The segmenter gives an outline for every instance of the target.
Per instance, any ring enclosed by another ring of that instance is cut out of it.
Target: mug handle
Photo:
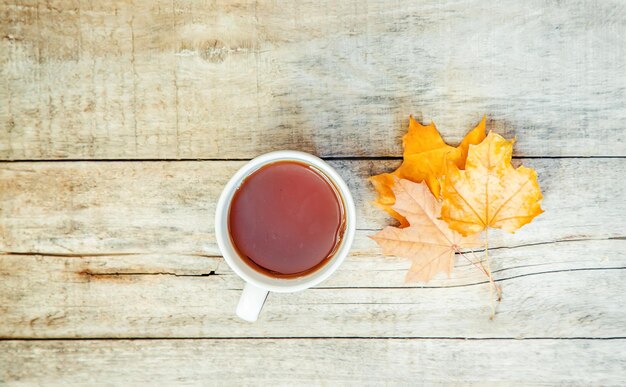
[[[250,322],[254,322],[256,321],[268,295],[268,291],[246,282],[245,286],[236,309],[236,314],[242,319]]]

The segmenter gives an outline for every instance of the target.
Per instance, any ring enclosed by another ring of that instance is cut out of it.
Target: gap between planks
[[[320,341],[327,340],[370,340],[439,341],[547,341],[551,340],[564,341],[598,340],[601,341],[615,341],[626,340],[626,336],[606,337],[499,337],[423,337],[409,336],[403,337],[391,336],[387,337],[375,336],[322,336],[300,337],[296,336],[292,337],[287,336],[281,337],[259,337],[255,336],[243,337],[212,337],[208,336],[204,337],[172,337],[165,336],[161,337],[68,337],[54,338],[55,337],[44,338],[10,337],[12,338],[0,337],[0,342],[38,342],[61,341],[122,341],[126,340],[141,341],[191,341],[214,340],[235,340],[240,341],[251,340],[258,341],[291,340],[295,341],[314,340]]]
[[[472,283],[443,286],[337,286],[333,287],[323,286],[311,288],[311,289],[324,290],[359,289],[400,289],[404,290],[411,289],[446,289],[468,287],[484,285],[490,282],[486,280]],[[92,277],[109,278],[131,276],[159,276],[161,275],[179,277],[204,277],[219,276],[223,274],[217,274],[214,270],[208,273],[194,274],[179,274],[171,272],[111,272],[101,273],[86,271],[80,273]],[[602,267],[598,268],[576,268],[536,272],[521,274],[513,276],[495,279],[494,282],[498,283],[520,278],[550,274],[554,274],[567,272],[624,270],[626,267]],[[495,271],[495,273],[513,269],[520,268],[519,266],[514,268],[507,268]],[[347,303],[352,304],[364,305],[369,303],[358,302],[360,303]],[[240,288],[226,290],[241,290]],[[347,304],[345,303],[333,303],[336,304]]]
[[[114,158],[110,159],[104,158],[94,159],[72,158],[65,159],[60,158],[58,159],[10,159],[0,160],[0,163],[44,163],[49,162],[53,163],[60,162],[151,162],[184,162],[195,161],[199,162],[222,161],[250,161],[252,158]],[[515,160],[532,159],[624,159],[626,156],[595,155],[591,156],[578,155],[560,156],[531,156],[515,155],[511,158]],[[347,160],[345,161],[368,161],[372,160],[391,161],[401,161],[403,157],[388,156],[317,156],[324,160],[337,161]]]
[[[0,251],[0,255],[12,255],[35,256],[73,258],[119,256],[136,256],[152,254],[155,253],[150,251],[142,252],[122,252],[100,253],[56,253],[40,251]],[[626,236],[615,236],[617,237],[597,238],[585,238],[565,239],[552,241],[528,243],[506,246],[489,247],[490,251],[515,249],[520,248],[536,246],[575,242],[596,241],[626,240]],[[206,258],[217,259],[222,258],[222,255],[211,254],[189,253],[180,253],[184,255],[195,256]],[[357,228],[357,231],[373,232],[380,231],[380,229],[361,228]],[[481,253],[485,251],[484,249],[475,249],[461,252],[465,253],[471,251],[475,253]],[[178,255],[174,253],[167,253],[166,255]]]

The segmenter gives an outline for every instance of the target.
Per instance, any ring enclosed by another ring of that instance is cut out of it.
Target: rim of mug
[[[289,150],[283,150],[263,154],[249,161],[236,172],[227,183],[221,193],[217,203],[215,215],[215,234],[219,249],[225,260],[233,271],[245,281],[265,290],[276,292],[293,292],[303,290],[315,286],[332,275],[345,259],[349,252],[353,241],[356,227],[356,211],[352,196],[345,182],[334,168],[318,157],[305,152]],[[333,182],[338,190],[343,200],[346,222],[344,234],[339,247],[331,259],[324,265],[317,270],[304,276],[291,278],[277,278],[266,275],[255,270],[243,261],[235,249],[229,234],[228,225],[228,217],[231,201],[235,192],[246,178],[263,166],[280,161],[290,161],[303,162],[316,168]]]

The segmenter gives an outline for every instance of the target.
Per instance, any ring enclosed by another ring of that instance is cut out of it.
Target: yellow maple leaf
[[[394,181],[394,177],[406,179],[415,182],[425,181],[433,194],[439,199],[441,189],[439,180],[445,172],[447,161],[455,163],[460,169],[464,168],[469,146],[480,143],[485,137],[485,125],[486,117],[483,117],[479,124],[466,135],[459,146],[455,148],[446,144],[443,140],[434,123],[423,126],[410,115],[408,132],[403,136],[403,162],[400,167],[393,172],[372,176],[370,180],[379,194],[375,204],[383,209],[400,222],[403,227],[408,224],[405,218],[392,209],[395,199],[391,187]]]
[[[483,117],[477,126],[468,133],[457,148],[461,151],[461,156],[456,162],[457,167],[461,169],[465,169],[466,161],[468,154],[470,146],[480,144],[486,137],[486,116]]]
[[[538,184],[536,172],[532,169],[521,166],[515,170],[511,164],[513,141],[508,141],[496,133],[490,132],[486,139],[478,145],[470,146],[464,170],[460,170],[457,165],[450,163],[444,179],[442,194],[444,199],[441,216],[451,228],[464,235],[477,233],[489,227],[503,229],[508,232],[513,232],[543,212],[540,203],[543,197]]]
[[[411,259],[412,265],[407,274],[406,281],[414,280],[426,282],[439,272],[444,272],[449,275],[454,265],[455,253],[463,247],[477,246],[478,241],[475,237],[463,237],[458,233],[450,229],[446,223],[439,219],[442,204],[431,193],[425,183],[416,183],[403,179],[393,178],[393,184],[391,188],[395,197],[395,203],[392,208],[407,220],[410,225],[406,228],[386,227],[371,238],[381,246],[384,254],[400,256]]]

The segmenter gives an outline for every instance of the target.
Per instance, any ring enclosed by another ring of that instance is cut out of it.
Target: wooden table
[[[40,1],[16,0],[0,4],[0,288],[0,384],[231,384],[236,385],[484,383],[519,384],[626,384],[626,3],[619,1],[448,1],[263,1]],[[391,220],[369,203],[375,198],[366,177],[397,167],[401,153],[400,139],[411,113],[425,122],[435,119],[445,139],[454,145],[486,112],[489,129],[516,138],[515,161],[538,170],[546,212],[514,235],[494,235],[493,270],[505,293],[494,320],[489,320],[489,288],[481,272],[459,261],[452,278],[439,277],[426,285],[403,283],[407,261],[385,257],[368,237]],[[357,201],[358,231],[351,255],[335,275],[314,289],[294,294],[271,294],[258,323],[241,322],[233,314],[243,283],[224,263],[215,244],[213,220],[216,199],[226,181],[245,161],[266,151],[295,148],[325,157],[347,181]]]

